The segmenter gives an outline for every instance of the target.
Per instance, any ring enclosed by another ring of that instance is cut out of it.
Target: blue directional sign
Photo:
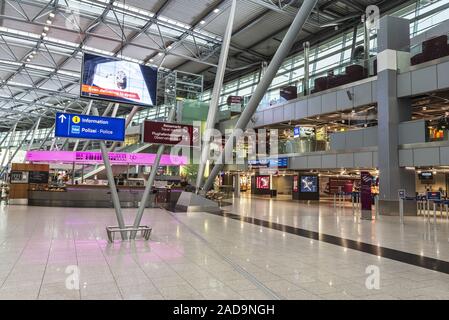
[[[95,140],[118,141],[125,141],[125,119],[117,118],[103,117],[74,114],[57,113],[56,116],[55,137],[59,137],[80,139]]]
[[[433,201],[437,201],[441,200],[441,193],[439,192],[427,192],[427,200]]]

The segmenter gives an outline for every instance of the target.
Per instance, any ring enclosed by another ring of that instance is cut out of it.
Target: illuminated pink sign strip
[[[29,151],[26,155],[26,161],[33,162],[58,163],[69,163],[92,164],[103,164],[103,159],[101,153],[97,152],[79,152],[57,151]],[[126,153],[109,153],[109,157],[112,164],[121,165],[119,164],[125,165],[129,164],[132,165],[152,165],[156,157],[156,154]],[[162,166],[170,166],[187,165],[187,158],[183,156],[179,156],[163,155],[160,164]]]

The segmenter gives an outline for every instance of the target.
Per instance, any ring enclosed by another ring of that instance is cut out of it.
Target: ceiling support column
[[[308,19],[318,0],[305,0],[302,5],[290,27],[278,49],[264,75],[258,85],[247,106],[241,115],[235,127],[234,131],[230,136],[221,154],[205,184],[203,190],[207,191],[211,189],[215,178],[223,168],[224,164],[224,159],[226,154],[231,154],[234,146],[234,141],[238,139],[241,132],[245,130],[252,116],[253,116],[271,83],[283,62],[291,50],[299,33]]]
[[[198,193],[204,178],[205,167],[209,158],[210,146],[212,136],[212,132],[215,126],[216,120],[223,83],[229,53],[229,49],[231,41],[236,8],[236,0],[232,0],[230,12],[227,27],[224,35],[221,52],[219,60],[218,67],[208,112],[207,120],[203,137],[203,144],[196,184],[196,192]]]

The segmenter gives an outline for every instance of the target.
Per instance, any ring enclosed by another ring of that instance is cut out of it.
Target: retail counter
[[[46,191],[28,190],[28,205],[33,206],[62,207],[89,208],[112,208],[113,206],[109,186],[84,185],[66,186],[65,191]],[[118,194],[122,208],[136,208],[139,206],[145,187],[124,187],[118,186]],[[175,202],[181,193],[176,190],[155,189],[155,191],[151,194],[147,203],[147,208],[155,207],[164,201]],[[155,204],[156,196],[157,200]]]

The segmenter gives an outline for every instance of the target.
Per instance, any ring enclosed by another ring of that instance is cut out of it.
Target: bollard
[[[334,208],[336,208],[336,193],[334,193]]]
[[[356,201],[355,196],[356,198],[355,193],[352,193],[351,196],[351,200],[353,215],[355,215],[355,203]]]
[[[401,198],[399,200],[399,206],[400,222],[402,224],[404,224],[404,200],[405,199]]]
[[[449,220],[449,205],[447,202],[445,206],[446,208],[446,219]]]
[[[379,216],[379,195],[376,195],[374,199],[375,201],[375,210],[376,218],[380,217]]]
[[[434,224],[436,225],[437,220],[436,213],[436,204],[437,203],[433,202],[433,206],[434,216]]]
[[[420,204],[420,200],[417,196],[417,215],[420,216],[421,214],[421,210],[420,206],[421,208]]]
[[[430,202],[431,201],[427,200],[426,213],[427,220],[430,224]]]

